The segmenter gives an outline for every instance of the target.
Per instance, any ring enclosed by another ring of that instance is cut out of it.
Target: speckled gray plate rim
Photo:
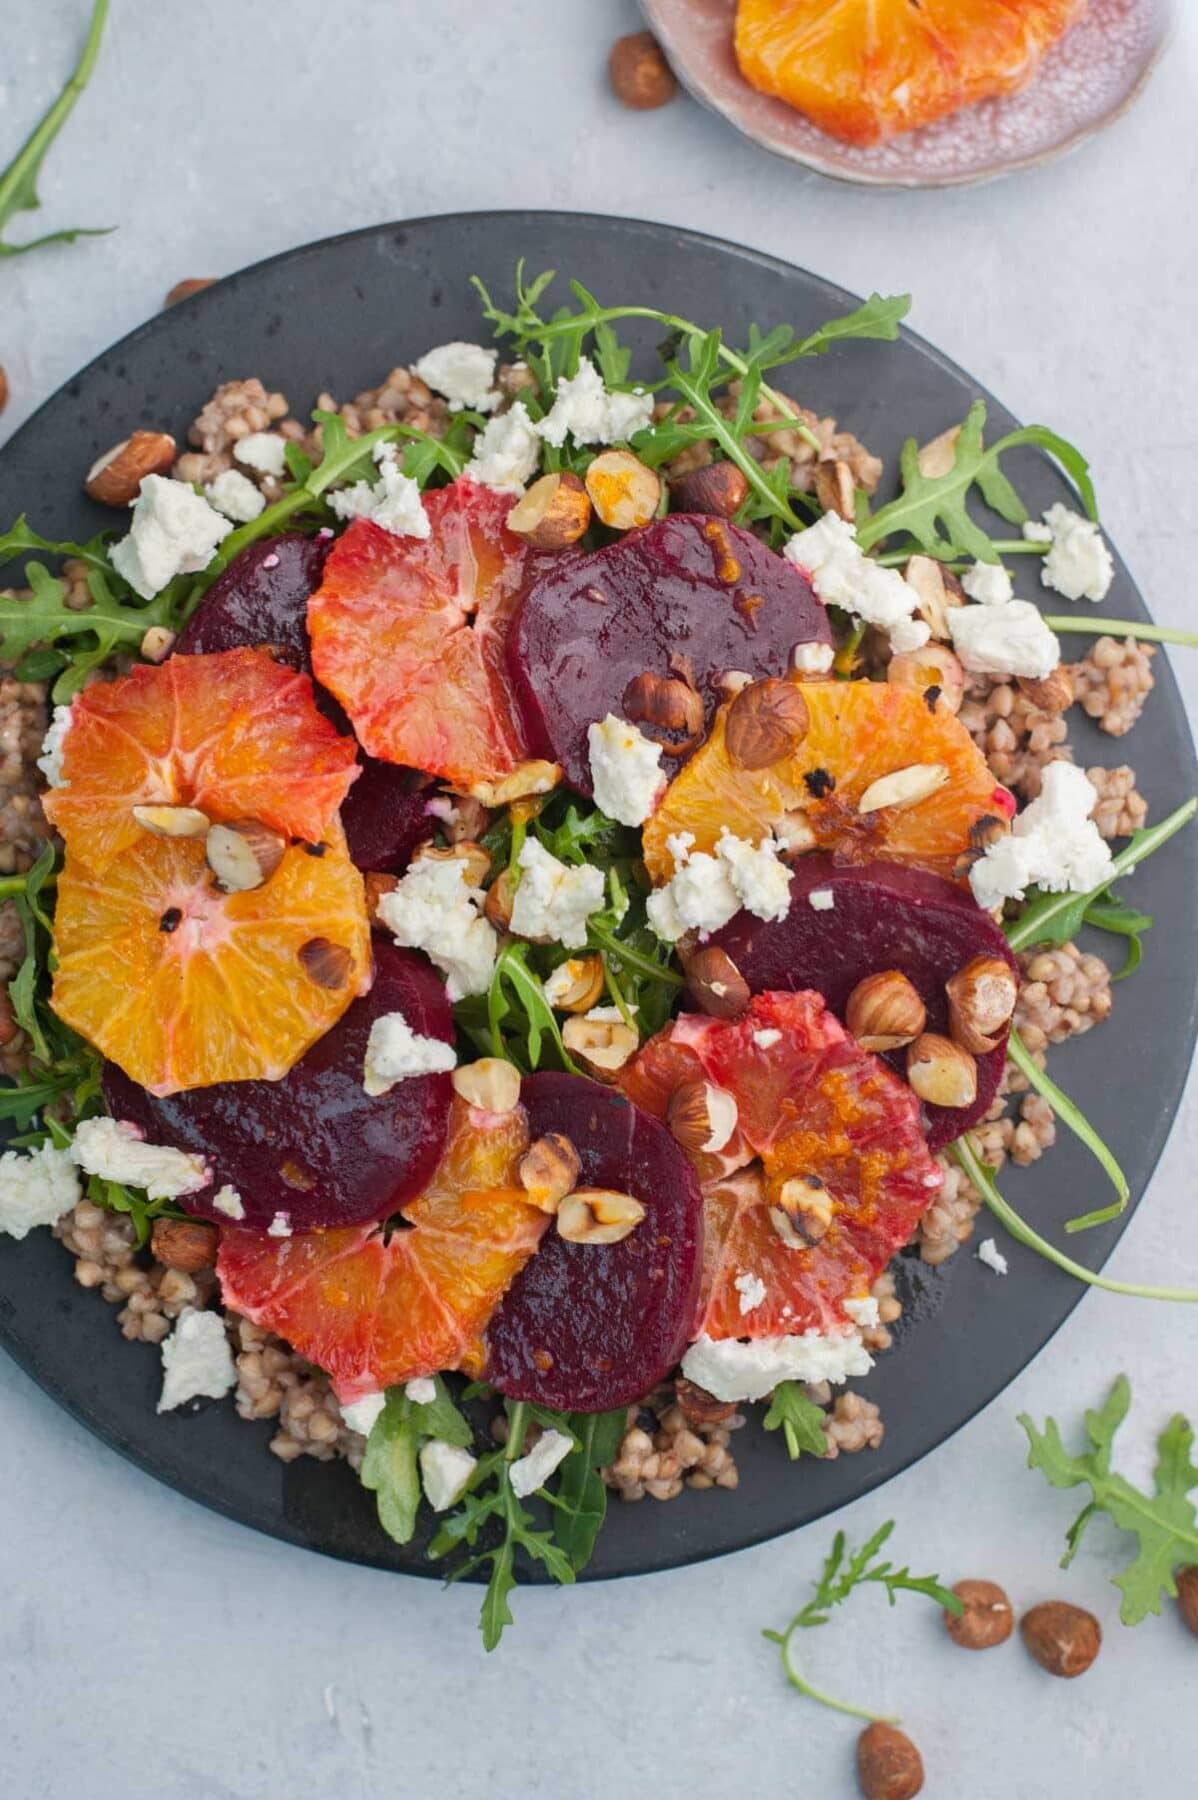
[[[83,537],[113,520],[81,494],[79,471],[135,425],[154,424],[181,438],[217,382],[254,373],[290,395],[297,413],[322,389],[349,396],[439,341],[481,335],[471,272],[506,294],[516,257],[578,277],[593,291],[723,323],[732,341],[743,341],[749,324],[787,320],[802,334],[857,302],[822,279],[752,250],[660,224],[566,213],[463,214],[387,225],[297,249],[241,272],[142,326],[66,384],[0,452],[0,523],[24,511],[44,534]],[[1019,1245],[1004,1241],[1011,1274],[999,1280],[965,1250],[940,1271],[901,1257],[898,1270],[906,1310],[895,1347],[857,1387],[881,1404],[887,1435],[877,1451],[790,1466],[781,1443],[755,1420],[735,1438],[741,1485],[735,1493],[688,1491],[667,1505],[613,1506],[587,1578],[629,1575],[692,1562],[776,1537],[863,1495],[934,1448],[991,1400],[1026,1366],[1083,1296],[1084,1289]],[[112,1308],[73,1281],[71,1257],[45,1231],[0,1244],[0,1343],[69,1412],[145,1471],[226,1516],[295,1544],[382,1568],[438,1576],[425,1557],[427,1536],[401,1549],[382,1534],[369,1496],[345,1464],[281,1463],[267,1450],[273,1425],[240,1421],[230,1401],[159,1417],[160,1356],[152,1346],[122,1342]],[[1130,1179],[1133,1203],[1142,1195],[1174,1118],[1198,1029],[1198,836],[1189,832],[1142,868],[1128,892],[1157,919],[1141,972],[1120,991],[1118,1040],[1096,1033],[1068,1043],[1053,1059],[1056,1076],[1103,1128]],[[923,441],[959,418],[982,391],[969,375],[907,331],[898,344],[845,344],[802,368],[793,384],[807,403],[856,432],[893,467],[908,432]],[[1156,819],[1198,788],[1198,768],[1177,687],[1162,656],[1156,690],[1133,741],[1143,792]],[[1094,1162],[1065,1134],[1044,1163],[1002,1176],[1010,1201],[1060,1242],[1064,1220],[1108,1198]],[[1036,510],[1070,491],[1035,452],[1017,452],[1011,470]],[[1080,717],[1072,730],[1081,764],[1120,763],[1128,749]],[[1147,616],[1122,563],[1107,603],[1111,616]],[[1069,1247],[1098,1265],[1110,1252],[1131,1214]],[[630,333],[647,372],[659,333],[647,325]],[[988,395],[996,431],[1015,423]]]

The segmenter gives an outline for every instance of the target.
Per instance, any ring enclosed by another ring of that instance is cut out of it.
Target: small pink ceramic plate
[[[1045,58],[1035,79],[1021,92],[975,105],[926,127],[870,147],[850,146],[824,134],[788,104],[757,92],[740,75],[732,45],[736,0],[642,0],[642,9],[681,81],[695,96],[764,148],[823,174],[846,181],[876,186],[933,187],[976,183],[1032,166],[1078,146],[1120,116],[1138,97],[1164,47],[1169,29],[1170,0],[1092,0],[1086,13]]]

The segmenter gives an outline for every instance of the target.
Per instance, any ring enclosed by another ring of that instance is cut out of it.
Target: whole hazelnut
[[[860,1788],[866,1800],[913,1800],[922,1790],[924,1783],[924,1769],[919,1751],[907,1735],[889,1723],[875,1721],[860,1734],[857,1746],[857,1765]]]
[[[923,1032],[926,1021],[925,1005],[910,980],[898,970],[887,970],[865,977],[852,991],[846,1004],[845,1021],[848,1030],[864,1049],[877,1053],[893,1050],[911,1043]]]
[[[165,1267],[188,1273],[196,1273],[215,1266],[218,1246],[218,1230],[214,1225],[200,1220],[160,1218],[153,1222],[151,1237],[151,1249],[156,1260]]]
[[[1020,1620],[1020,1630],[1026,1647],[1037,1662],[1049,1673],[1067,1679],[1075,1678],[1090,1668],[1100,1649],[1102,1636],[1099,1621],[1090,1613],[1067,1602],[1049,1601],[1033,1607]]]
[[[946,1610],[944,1614],[946,1628],[952,1641],[964,1649],[985,1650],[1005,1642],[1011,1635],[1014,1624],[1013,1611],[1005,1591],[995,1583],[984,1580],[964,1580],[954,1585],[952,1592],[963,1602],[964,1612],[956,1614]]]
[[[1176,1579],[1178,1608],[1183,1621],[1192,1634],[1198,1637],[1198,1565],[1188,1565],[1177,1572]]]
[[[627,106],[636,110],[652,110],[667,104],[676,94],[677,82],[661,48],[651,32],[644,31],[620,37],[614,44],[610,53],[608,67],[610,83],[615,95]]]
[[[730,758],[737,767],[751,771],[765,768],[793,754],[806,737],[810,722],[807,704],[798,685],[778,678],[767,678],[752,683],[739,692],[729,707],[725,723],[725,747]]]
[[[709,1016],[725,1019],[738,1018],[747,1009],[751,996],[749,986],[733,961],[723,950],[715,946],[707,946],[684,958],[687,992],[696,1005]]]
[[[737,465],[729,461],[716,461],[687,472],[670,480],[670,498],[673,511],[709,514],[732,519],[749,496],[749,481]]]

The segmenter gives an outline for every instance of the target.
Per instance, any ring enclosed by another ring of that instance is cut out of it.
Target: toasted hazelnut
[[[581,1170],[580,1158],[571,1140],[562,1133],[550,1133],[536,1140],[520,1160],[518,1172],[521,1184],[533,1204],[544,1212],[555,1213],[564,1197],[575,1189]]]
[[[543,760],[532,760],[521,763],[507,776],[496,782],[479,782],[472,785],[470,795],[488,808],[495,809],[529,797],[548,793],[560,782],[562,772],[559,764]]]
[[[1188,1565],[1178,1571],[1175,1578],[1177,1590],[1178,1609],[1183,1622],[1191,1633],[1198,1638],[1198,1565]]]
[[[929,627],[933,638],[946,641],[950,636],[947,619],[948,610],[965,603],[965,595],[956,577],[934,558],[918,554],[909,559],[904,570],[904,578],[919,596],[917,614]]]
[[[912,765],[895,771],[870,783],[859,798],[857,810],[862,815],[890,807],[906,807],[919,803],[944,786],[950,778],[946,765],[935,763]]]
[[[645,1217],[645,1207],[630,1194],[598,1188],[578,1188],[561,1200],[556,1216],[558,1233],[567,1241],[591,1245],[604,1245],[618,1243],[627,1237]]]
[[[504,932],[509,929],[513,910],[516,884],[516,872],[510,868],[501,871],[486,892],[483,909],[485,916],[497,931]]]
[[[717,1154],[726,1147],[737,1129],[738,1109],[735,1097],[726,1090],[704,1080],[692,1080],[680,1084],[671,1096],[667,1111],[667,1122],[674,1137],[687,1151]]]
[[[820,1242],[826,1235],[835,1214],[832,1197],[821,1178],[813,1174],[787,1178],[780,1186],[771,1215],[778,1212],[805,1245]],[[775,1228],[785,1241],[789,1241],[787,1234],[775,1219]]]
[[[855,486],[851,469],[845,462],[835,459],[822,459],[816,463],[814,471],[814,490],[817,501],[825,512],[834,512],[850,524],[855,523],[856,513]]]
[[[591,501],[582,480],[571,471],[543,475],[535,481],[507,515],[507,527],[534,548],[547,551],[562,549],[578,541],[589,527],[591,516]]]
[[[728,709],[725,721],[725,745],[732,762],[742,769],[755,770],[767,767],[794,753],[806,737],[809,727],[809,713],[800,686],[774,677],[753,683],[738,693]]]
[[[298,953],[299,961],[311,979],[318,985],[331,991],[335,991],[346,986],[352,966],[352,957],[349,950],[323,937],[315,937],[302,944]]]
[[[605,987],[604,963],[599,955],[589,953],[579,957],[572,957],[557,967],[544,982],[545,997],[554,1009],[573,1014],[585,1013],[599,1002]]]
[[[139,653],[144,661],[157,665],[165,661],[173,651],[178,635],[164,626],[151,626],[144,634],[139,647]]]
[[[714,679],[714,684],[723,698],[730,700],[752,684],[754,678],[748,672],[730,669],[720,672]]]
[[[521,1081],[519,1072],[513,1064],[501,1058],[487,1057],[455,1068],[451,1078],[455,1092],[472,1107],[496,1114],[510,1113],[519,1102]]]
[[[912,688],[924,695],[930,707],[937,710],[941,708],[954,715],[959,712],[964,699],[965,675],[963,666],[953,651],[941,643],[931,642],[918,649],[893,655],[887,667],[886,676],[889,683]]]
[[[1017,685],[1022,694],[1043,712],[1057,715],[1067,710],[1074,704],[1074,683],[1069,670],[1064,666],[1059,666],[1042,679],[1023,677],[1017,678]]]
[[[491,854],[479,844],[467,839],[463,839],[446,848],[440,848],[427,842],[418,846],[413,854],[413,861],[428,860],[439,862],[459,862],[464,866],[467,883],[474,888],[481,888],[490,872],[491,864]]]
[[[0,1046],[10,1044],[18,1035],[20,1028],[17,1024],[13,1010],[11,999],[6,987],[0,987]]]
[[[228,893],[251,891],[261,887],[275,872],[283,859],[287,843],[282,836],[254,818],[211,825],[207,832],[205,846],[208,864],[223,890]]]
[[[857,1763],[859,1784],[865,1800],[914,1800],[924,1787],[924,1769],[920,1753],[909,1737],[891,1724],[876,1720],[861,1732],[857,1746]]]
[[[9,396],[9,384],[6,371],[0,364],[0,413],[4,410],[8,402]]]
[[[702,698],[695,689],[682,678],[647,671],[628,682],[622,698],[624,716],[632,723],[649,728],[649,736],[655,731],[683,735],[686,742],[671,744],[672,752],[679,753],[696,743],[703,730],[705,714]]]
[[[455,795],[453,799],[452,816],[441,822],[443,833],[453,843],[465,840],[479,841],[490,827],[491,813],[480,801],[469,795]]]
[[[736,1410],[736,1402],[720,1401],[705,1389],[679,1375],[675,1380],[675,1397],[684,1417],[692,1424],[710,1425],[722,1423],[732,1417]]]
[[[131,810],[135,821],[145,830],[157,836],[172,838],[195,838],[206,834],[210,825],[207,815],[197,808],[171,805],[134,805]]]
[[[714,515],[726,519],[733,518],[750,494],[748,479],[736,464],[725,460],[697,467],[669,481],[672,511]]]
[[[93,500],[114,507],[128,507],[138,496],[142,480],[149,475],[166,475],[173,466],[177,453],[176,440],[168,434],[156,431],[138,430],[111,448],[92,465],[85,480],[85,490]]]
[[[863,1049],[879,1053],[890,1051],[910,1043],[920,1035],[926,1023],[926,1007],[910,980],[899,971],[889,970],[866,977],[852,990],[846,1005],[845,1020],[847,1028]]]
[[[918,1097],[928,1103],[950,1108],[962,1108],[972,1105],[977,1095],[977,1066],[973,1057],[950,1039],[934,1033],[923,1033],[908,1049],[906,1067],[907,1081]]]
[[[217,1226],[199,1220],[160,1218],[152,1222],[151,1249],[156,1260],[165,1267],[188,1273],[197,1273],[215,1266],[219,1241]]]
[[[676,94],[677,82],[658,42],[650,32],[642,31],[617,38],[609,54],[608,69],[612,90],[622,103],[635,110],[652,110],[667,104]]]
[[[964,1580],[953,1585],[952,1592],[963,1602],[964,1610],[959,1615],[946,1610],[943,1616],[949,1636],[958,1646],[971,1650],[983,1650],[1003,1644],[1013,1633],[1014,1615],[1006,1592],[995,1583],[984,1580]]]
[[[601,523],[612,529],[626,531],[649,523],[657,513],[661,498],[662,486],[660,476],[627,450],[608,449],[595,457],[586,471],[585,484],[595,512]]]
[[[715,946],[708,946],[684,957],[688,994],[701,1011],[715,1018],[728,1019],[739,1017],[747,1009],[751,997],[748,984],[726,952]]]
[[[598,1018],[593,1011],[585,1015],[569,1017],[562,1029],[563,1042],[570,1054],[598,1076],[605,1076],[621,1068],[637,1050],[639,1042],[638,1034],[621,1019]]]
[[[371,925],[382,929],[386,929],[379,918],[378,909],[380,900],[388,893],[393,892],[399,884],[399,877],[393,874],[371,871],[363,875],[367,913]]]
[[[956,448],[962,428],[959,424],[948,428],[918,450],[917,457],[919,472],[928,479],[938,479],[950,473],[955,465]]]
[[[785,858],[789,859],[808,852],[816,848],[818,840],[805,811],[800,807],[788,812],[775,822],[772,833]]]
[[[1050,1601],[1034,1606],[1020,1620],[1020,1630],[1026,1647],[1037,1662],[1049,1673],[1067,1679],[1075,1678],[1090,1668],[1099,1653],[1102,1637],[1100,1622],[1089,1612],[1066,1602]]]
[[[950,1008],[950,1033],[954,1041],[973,1055],[985,1054],[996,1048],[1002,1033],[1012,1019],[1018,995],[1018,979],[1012,967],[1002,958],[980,955],[956,972],[946,985]]]
[[[165,298],[164,307],[169,308],[214,284],[217,278],[189,278],[176,283],[168,292]]]

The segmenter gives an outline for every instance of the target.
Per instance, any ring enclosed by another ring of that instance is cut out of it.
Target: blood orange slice
[[[370,984],[370,936],[361,874],[350,864],[339,827],[333,825],[314,854],[310,845],[290,846],[270,879],[255,890],[225,894],[214,884],[202,841],[145,835],[98,872],[70,849],[58,883],[55,922],[56,969],[51,1000],[56,1012],[136,1082],[158,1095],[225,1081],[278,1080]]]
[[[824,130],[851,143],[870,144],[895,133],[909,130],[984,98],[1020,88],[1032,77],[1043,54],[1083,13],[1088,0],[739,0],[734,44],[741,72],[753,87],[786,100]]]
[[[196,807],[214,822],[253,818],[284,835],[318,842],[334,818],[355,776],[356,747],[316,710],[310,678],[274,661],[264,650],[244,648],[213,655],[173,657],[160,666],[139,665],[127,677],[88,688],[75,699],[63,757],[64,785],[45,794],[43,807],[75,856],[99,871],[146,836],[132,810],[134,806]]]
[[[655,882],[669,878],[676,863],[667,840],[685,831],[693,835],[695,851],[711,851],[725,826],[735,836],[759,842],[788,815],[800,816],[812,847],[834,851],[847,861],[895,860],[953,878],[960,858],[971,849],[971,830],[986,819],[1008,820],[1015,804],[995,780],[965,728],[942,707],[929,707],[921,693],[889,683],[827,681],[799,684],[808,715],[807,733],[790,753],[763,767],[746,768],[731,755],[724,735],[730,709],[721,709],[706,743],[675,778],[643,832],[644,860]],[[883,796],[866,794],[881,778],[911,770],[913,799],[896,790],[895,804],[872,804]],[[872,803],[869,811],[858,809],[863,797]],[[737,697],[740,705],[755,690]]]
[[[315,675],[343,705],[369,755],[444,777],[462,787],[507,775],[528,753],[506,670],[504,647],[513,612],[538,558],[505,525],[512,498],[463,479],[423,497],[432,532],[427,539],[399,537],[365,521],[354,521],[328,557],[322,585],[309,602],[308,621]]]
[[[397,1383],[456,1367],[478,1339],[501,1296],[536,1248],[551,1219],[531,1205],[518,1183],[518,1162],[529,1141],[527,1118],[521,1106],[503,1115],[482,1112],[454,1099],[446,1151],[424,1193],[404,1207],[393,1227],[365,1225],[299,1234],[283,1241],[237,1227],[223,1230],[218,1266],[225,1304],[274,1331],[329,1374],[339,1398],[348,1402]]]
[[[896,1249],[906,1242],[943,1179],[920,1132],[918,1100],[879,1060],[858,1048],[814,992],[755,996],[745,1016],[732,1022],[684,1014],[650,1041],[622,1080],[624,1091],[643,1108],[665,1117],[674,1087],[701,1076],[736,1099],[744,1167],[706,1183],[703,1293],[699,1331],[713,1338],[765,1337],[845,1328],[844,1300],[864,1297]]]

